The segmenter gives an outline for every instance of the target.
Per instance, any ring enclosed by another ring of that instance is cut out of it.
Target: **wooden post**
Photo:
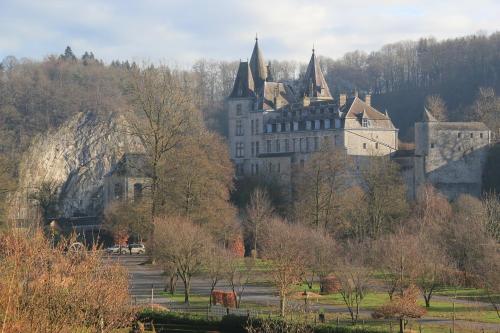
[[[452,333],[455,333],[455,302],[454,300],[452,304],[453,306],[453,310],[452,325]]]
[[[151,289],[151,310],[153,310],[154,294],[154,284],[152,284]]]

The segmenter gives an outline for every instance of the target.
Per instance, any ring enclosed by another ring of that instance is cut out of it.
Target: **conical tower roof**
[[[255,97],[255,85],[250,67],[248,62],[240,62],[233,88],[230,98],[240,98]]]
[[[267,69],[266,64],[258,43],[258,37],[255,38],[255,43],[252,54],[250,60],[250,68],[255,82],[255,86],[257,90],[262,87],[267,78]]]
[[[303,94],[311,98],[332,99],[329,89],[320,67],[319,61],[315,54],[315,50],[313,49],[312,55],[305,74],[303,82]]]

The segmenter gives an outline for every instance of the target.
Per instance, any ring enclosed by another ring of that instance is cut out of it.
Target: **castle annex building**
[[[266,65],[257,39],[249,62],[240,62],[233,89],[227,101],[229,132],[230,155],[236,167],[237,176],[267,173],[277,173],[283,180],[289,179],[292,167],[303,164],[309,154],[319,150],[324,141],[346,150],[347,154],[355,156],[388,155],[394,153],[398,148],[398,132],[387,113],[382,113],[371,106],[371,98],[368,94],[362,99],[356,95],[349,98],[342,94],[336,98],[332,97],[329,88],[321,71],[319,61],[313,50],[306,72],[303,78],[297,82],[291,83],[274,81],[270,65]]]

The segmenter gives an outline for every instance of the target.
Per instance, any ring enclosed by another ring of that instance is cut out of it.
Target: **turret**
[[[314,48],[313,48],[311,57],[303,80],[302,87],[302,91],[303,95],[308,97],[314,100],[321,99],[323,100],[328,99],[332,99],[329,89],[320,67],[319,61],[316,56]]]
[[[255,85],[252,73],[249,66],[248,62],[240,62],[239,66],[235,80],[232,92],[229,97],[232,98],[247,98],[255,96]]]

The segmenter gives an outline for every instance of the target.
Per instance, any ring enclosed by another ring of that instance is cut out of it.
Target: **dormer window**
[[[366,127],[364,128],[368,127],[368,119],[364,118],[362,120],[362,127]]]

